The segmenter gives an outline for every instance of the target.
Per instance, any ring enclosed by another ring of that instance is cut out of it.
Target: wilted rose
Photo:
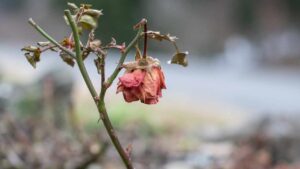
[[[147,69],[139,67],[127,70],[123,76],[119,78],[118,88],[117,89],[117,93],[122,92],[123,92],[123,95],[126,102],[131,102],[140,100],[142,103],[149,104],[154,104],[158,103],[160,97],[162,97],[162,93],[161,90],[166,88],[164,75],[160,67],[155,65],[150,65]]]

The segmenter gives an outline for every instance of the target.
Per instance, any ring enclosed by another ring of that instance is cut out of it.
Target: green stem
[[[104,81],[101,90],[101,94],[99,95],[104,96],[99,100],[101,101],[95,101],[97,105],[98,110],[100,114],[100,116],[107,131],[107,132],[111,139],[115,147],[123,161],[127,169],[134,169],[132,164],[128,156],[122,147],[122,146],[118,138],[115,133],[115,131],[109,119],[105,105],[104,98],[105,92],[107,88],[105,87],[104,86]],[[88,74],[85,68],[82,58],[82,52],[81,52],[79,36],[77,26],[74,20],[71,16],[71,14],[69,10],[65,10],[65,14],[67,17],[73,32],[76,50],[76,59],[79,66],[80,71],[90,91],[90,92],[94,99],[98,96],[91,82]],[[125,54],[124,58],[124,60],[126,56]],[[127,50],[126,55],[128,52]],[[100,72],[103,73],[105,72]]]
[[[65,14],[69,22],[73,33],[75,44],[76,60],[81,73],[88,88],[90,92],[94,99],[97,97],[97,93],[91,81],[85,66],[82,57],[82,53],[81,51],[80,40],[77,25],[76,25],[74,20],[71,15],[71,13],[69,10],[65,10]]]
[[[30,25],[31,25],[48,40],[53,44],[63,51],[70,55],[71,57],[75,58],[75,54],[71,51],[64,47],[59,43],[55,40],[49,35],[40,27],[36,24],[32,18],[31,17],[28,21]]]

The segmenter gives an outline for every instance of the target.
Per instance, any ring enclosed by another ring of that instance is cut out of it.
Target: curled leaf
[[[46,42],[37,42],[37,45],[41,47],[45,47],[50,45],[50,42],[48,41]]]
[[[69,8],[72,12],[77,12],[79,9],[77,5],[73,3],[68,2],[67,4]]]
[[[114,48],[118,49],[122,52],[124,52],[125,48],[126,48],[126,44],[124,42],[120,45],[117,45],[117,43],[115,39],[113,37],[112,40],[108,45],[109,48]]]
[[[91,9],[87,9],[89,10],[86,10],[83,14],[89,15],[95,18],[99,18],[102,14],[103,16],[102,10]]]
[[[161,41],[164,40],[170,41],[171,42],[175,42],[178,38],[175,36],[171,36],[170,34],[164,35],[160,34],[160,32],[156,31],[148,31],[146,32],[148,37],[149,38]]]
[[[95,18],[93,16],[89,15],[84,15],[80,17],[79,23],[84,29],[91,30],[96,28],[97,26],[97,22]]]
[[[176,64],[181,65],[185,67],[188,66],[188,62],[187,58],[188,52],[179,52],[181,53],[176,53],[169,62],[168,60],[169,65],[170,64]]]
[[[80,6],[85,9],[89,9],[93,6],[90,4],[81,4]]]
[[[100,48],[102,43],[101,42],[99,39],[96,39],[94,40],[89,43],[89,47],[94,51],[96,51]]]
[[[70,55],[63,51],[61,51],[60,54],[60,56],[64,62],[65,62],[69,65],[73,67],[75,63],[73,59]]]
[[[34,68],[36,68],[36,61],[34,60],[34,56],[33,56],[29,53],[25,53],[25,56],[27,60],[33,67]]]
[[[98,74],[101,74],[101,69],[102,65],[103,65],[100,57],[97,57],[94,61],[95,65],[97,69]]]
[[[26,46],[20,50],[23,50],[21,51],[33,52],[37,51],[39,48],[35,46]]]
[[[28,52],[25,53],[25,56],[29,63],[35,68],[36,68],[36,63],[40,61],[41,50],[38,48],[36,48],[35,51],[24,50]],[[34,48],[27,48],[31,50],[32,49]],[[24,49],[23,47],[22,51]]]

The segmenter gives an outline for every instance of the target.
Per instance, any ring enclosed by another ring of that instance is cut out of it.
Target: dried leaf
[[[176,53],[169,62],[168,60],[169,65],[170,64],[177,64],[181,65],[185,67],[188,66],[188,62],[187,58],[188,52],[179,52],[181,53]]]
[[[90,15],[84,15],[80,17],[79,23],[84,29],[91,30],[96,28],[97,26],[97,22],[95,18]]]
[[[89,43],[89,47],[94,51],[97,51],[101,46],[101,41],[99,39],[95,39],[97,40],[94,40]]]
[[[98,74],[101,74],[101,70],[102,62],[100,57],[97,57],[94,61],[95,65],[97,69]]]
[[[34,46],[26,46],[20,50],[23,50],[21,51],[34,52],[39,49],[38,47]]]
[[[91,9],[87,9],[89,10],[86,10],[83,14],[89,15],[95,18],[99,18],[102,14],[103,16],[102,10]]]
[[[34,53],[33,51],[34,60],[37,62],[41,61],[40,60],[41,50],[38,48]]]
[[[161,41],[164,40],[170,41],[171,42],[175,42],[178,38],[175,36],[171,36],[170,34],[164,35],[160,34],[160,32],[156,31],[147,31],[147,34],[148,38],[149,38]]]
[[[38,42],[37,45],[41,47],[45,47],[50,45],[50,42],[48,41],[46,42]]]
[[[29,53],[25,53],[25,56],[27,60],[33,67],[34,68],[36,68],[36,61],[34,60],[34,56],[33,56]]]
[[[36,63],[40,61],[40,58],[41,52],[39,48],[37,48],[34,52],[30,52],[30,51],[25,53],[25,56],[29,63],[35,68],[36,68]]]
[[[73,67],[75,63],[74,60],[70,55],[63,51],[61,51],[60,54],[60,56],[64,62],[65,62],[69,65]]]
[[[115,39],[113,37],[112,40],[108,45],[108,47],[113,48],[119,49],[121,52],[125,52],[124,51],[126,47],[126,43],[125,45],[124,41],[121,45],[117,45],[117,43]]]
[[[67,4],[69,8],[72,12],[77,12],[79,9],[77,5],[73,3],[68,2]]]
[[[90,4],[80,4],[81,7],[87,9],[89,9],[93,6]]]

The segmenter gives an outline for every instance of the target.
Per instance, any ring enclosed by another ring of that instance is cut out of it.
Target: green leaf
[[[168,60],[169,65],[170,64],[176,64],[181,65],[185,67],[188,66],[188,62],[187,58],[188,52],[179,52],[181,53],[176,53],[169,62]]]
[[[96,28],[97,26],[97,22],[95,18],[90,15],[84,15],[80,17],[79,23],[84,29],[91,30]]]

